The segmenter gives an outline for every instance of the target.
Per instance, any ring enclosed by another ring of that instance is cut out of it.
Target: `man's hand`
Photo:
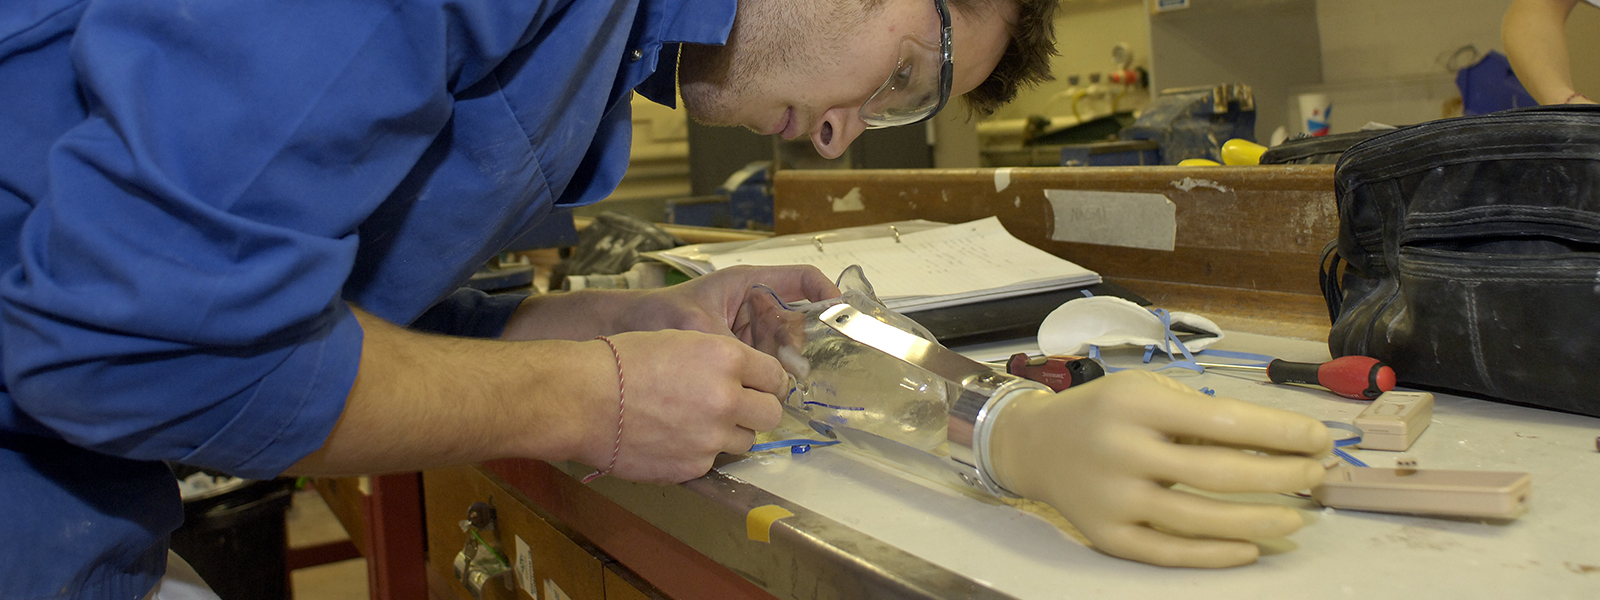
[[[584,342],[582,357],[570,357],[576,369],[563,377],[586,383],[566,413],[555,420],[574,424],[556,445],[571,449],[572,458],[601,469],[609,465],[617,438],[617,373],[608,348],[594,336],[609,335],[621,356],[627,397],[621,446],[612,475],[635,481],[670,483],[690,479],[707,473],[717,452],[742,453],[750,448],[756,432],[776,428],[782,414],[776,395],[785,391],[787,376],[777,360],[752,348],[751,311],[745,304],[752,287],[763,283],[786,301],[836,298],[840,291],[814,266],[732,267],[674,286],[657,290],[595,291],[535,296],[524,302],[501,338],[508,340],[564,339]],[[539,457],[539,448],[526,448],[515,453]]]
[[[1309,417],[1229,399],[1209,397],[1164,377],[1143,371],[1124,371],[1060,393],[1018,398],[1004,407],[994,427],[989,448],[998,481],[1010,491],[1054,506],[1103,553],[1163,566],[1224,567],[1253,563],[1260,549],[1248,540],[1282,537],[1300,528],[1304,521],[1293,508],[1222,501],[1172,489],[1174,482],[1219,493],[1270,492],[1289,493],[1319,485],[1325,471],[1314,457],[1330,453],[1333,444],[1325,426]],[[1174,438],[1194,438],[1219,445],[1175,444]],[[1233,448],[1248,448],[1290,455],[1254,455]]]
[[[505,457],[579,461],[602,469],[608,466],[617,443],[620,385],[625,382],[626,404],[620,449],[613,474],[631,480],[665,483],[682,481],[704,475],[718,452],[747,452],[757,431],[773,429],[781,418],[781,407],[774,397],[788,382],[779,362],[730,336],[683,331],[624,333],[610,336],[622,360],[622,381],[609,347],[600,340],[508,342],[457,338],[411,332],[356,309],[365,335],[361,366],[342,417],[320,450],[298,462],[289,472],[305,475],[350,475],[424,469]]]
[[[752,287],[760,283],[773,289],[784,302],[831,299],[839,296],[839,290],[820,270],[808,265],[776,267],[733,267],[720,270],[679,285],[650,291],[638,299],[631,309],[618,317],[619,331],[643,331],[665,329],[679,329],[734,336],[750,344],[748,310],[741,310]]]
[[[750,343],[748,315],[741,312],[750,288],[759,283],[773,289],[784,301],[823,300],[838,297],[840,291],[816,267],[797,265],[776,267],[734,267],[723,269],[681,284],[654,290],[598,291],[537,295],[529,298],[513,317],[501,339],[510,340],[549,339],[588,340],[597,335],[612,335],[625,332],[673,329],[734,336]]]
[[[589,404],[582,417],[584,435],[575,460],[604,469],[617,448],[617,463],[610,475],[638,482],[674,483],[705,475],[718,452],[739,453],[750,450],[756,432],[776,428],[783,413],[774,396],[787,384],[787,377],[777,360],[730,337],[683,331],[621,333],[611,338],[621,358],[625,380],[626,406],[619,450],[617,444],[617,381],[610,353],[602,341],[583,344],[604,369],[596,378],[602,402]]]

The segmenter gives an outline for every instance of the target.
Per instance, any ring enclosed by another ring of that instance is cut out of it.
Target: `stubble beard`
[[[704,45],[685,44],[681,52],[679,72],[680,91],[688,117],[703,125],[714,126],[726,126],[735,125],[734,119],[737,111],[738,99],[748,93],[748,86],[742,81],[735,77],[730,48]]]
[[[768,94],[764,88],[777,79],[810,71],[802,54],[806,33],[816,25],[807,22],[800,7],[792,0],[741,0],[728,43],[723,46],[684,44],[679,65],[680,90],[688,116],[703,125],[716,126],[748,125],[739,121],[741,110],[750,102],[763,100]]]

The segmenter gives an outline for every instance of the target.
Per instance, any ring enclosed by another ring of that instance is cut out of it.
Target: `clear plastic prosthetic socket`
[[[1013,496],[994,481],[987,459],[988,433],[1001,406],[1015,396],[1050,391],[1041,384],[995,371],[939,345],[925,328],[881,305],[859,267],[853,265],[841,275],[837,285],[843,293],[839,299],[787,306],[769,289],[759,285],[751,290],[745,307],[750,310],[752,345],[778,358],[794,381],[783,400],[786,411],[826,437],[918,475],[961,488],[1001,496]]]

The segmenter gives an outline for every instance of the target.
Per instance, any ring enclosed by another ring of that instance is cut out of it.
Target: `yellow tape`
[[[747,535],[750,540],[766,543],[770,543],[770,529],[773,523],[783,518],[793,516],[793,513],[779,506],[770,504],[751,509],[747,514]]]

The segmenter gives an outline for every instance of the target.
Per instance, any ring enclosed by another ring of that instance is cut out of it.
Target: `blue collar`
[[[647,5],[647,29],[641,37],[639,46],[647,55],[640,63],[654,72],[635,87],[635,91],[652,101],[676,109],[677,77],[677,65],[680,43],[722,45],[726,43],[731,32],[737,9],[737,0],[669,0]]]

